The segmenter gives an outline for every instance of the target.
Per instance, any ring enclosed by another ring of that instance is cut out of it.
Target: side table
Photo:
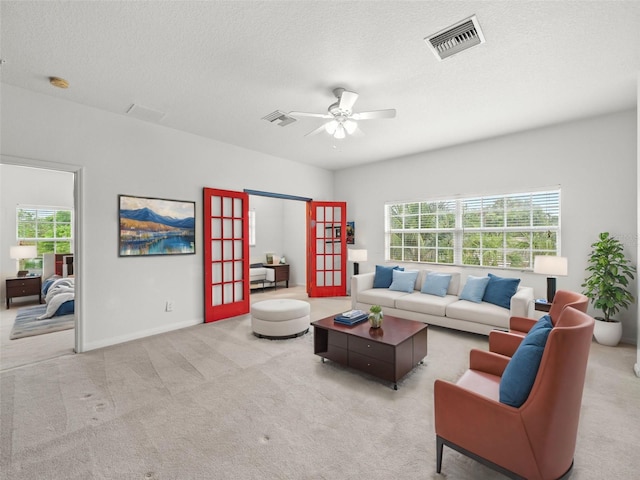
[[[550,303],[545,300],[544,301],[541,299],[537,299],[535,302],[535,310],[545,312],[549,312],[551,307],[551,303]]]
[[[290,271],[289,264],[264,264],[263,267],[268,268],[274,269],[274,289],[277,289],[277,283],[282,281],[286,282],[286,288],[290,287],[289,286],[289,275]]]
[[[12,298],[38,295],[39,299],[39,303],[42,303],[41,276],[26,276],[24,277],[6,278],[6,308],[10,309],[10,301]]]

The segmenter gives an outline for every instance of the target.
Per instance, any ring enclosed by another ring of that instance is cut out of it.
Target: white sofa
[[[520,316],[529,317],[534,301],[534,292],[532,287],[519,286],[510,303],[510,309],[482,301],[478,303],[459,299],[458,296],[462,290],[461,275],[457,272],[439,272],[452,274],[447,294],[443,297],[421,293],[422,283],[429,270],[421,270],[416,281],[414,291],[409,293],[382,288],[373,288],[375,272],[367,273],[353,276],[351,282],[352,308],[367,311],[371,305],[381,305],[384,313],[390,315],[454,329],[487,335],[494,329],[508,329],[510,316]]]
[[[260,287],[264,289],[266,283],[273,283],[275,280],[275,273],[274,269],[261,266],[257,267],[252,266],[250,269],[250,287]],[[251,264],[254,265],[259,265],[257,264]]]

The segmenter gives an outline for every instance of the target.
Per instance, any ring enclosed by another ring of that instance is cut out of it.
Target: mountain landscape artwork
[[[119,195],[119,223],[120,227],[119,246],[119,256],[126,256],[171,255],[195,254],[195,202]]]

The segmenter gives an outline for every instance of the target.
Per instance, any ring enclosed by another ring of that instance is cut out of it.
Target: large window
[[[397,261],[528,269],[533,269],[533,258],[537,255],[556,255],[560,253],[560,190],[500,195],[465,197],[390,204],[385,205],[386,260]]]
[[[38,257],[34,259],[25,260],[25,269],[42,269],[42,254],[47,253],[72,253],[72,210],[52,207],[33,207],[20,206],[16,209],[17,219],[17,244],[37,246]]]

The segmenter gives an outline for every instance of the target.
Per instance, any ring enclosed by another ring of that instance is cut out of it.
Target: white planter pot
[[[600,344],[608,346],[615,346],[619,343],[622,336],[622,325],[620,321],[604,322],[606,321],[596,319],[595,323],[594,334],[596,341]]]

